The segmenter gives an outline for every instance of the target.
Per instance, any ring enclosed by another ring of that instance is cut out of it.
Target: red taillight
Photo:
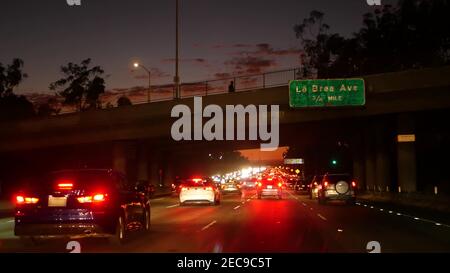
[[[96,202],[100,202],[105,201],[105,196],[106,198],[105,194],[97,194],[93,196],[93,201]]]
[[[28,197],[22,196],[18,195],[20,196],[16,196],[16,204],[20,205],[21,204],[35,204],[39,202],[39,198],[33,197]]]
[[[356,182],[354,181],[352,181],[352,187],[356,188],[354,187],[356,187]]]
[[[21,204],[25,202],[25,198],[22,196],[16,196],[16,202],[17,204]]]
[[[107,194],[103,194],[99,193],[97,194],[85,196],[77,197],[78,202],[81,203],[100,203],[105,201],[107,196]]]
[[[261,184],[263,183],[259,182],[257,183],[258,187],[261,187],[263,185]]]
[[[278,187],[282,187],[282,183],[278,183]]]
[[[324,187],[327,187],[328,186],[328,182],[326,180],[324,183]]]

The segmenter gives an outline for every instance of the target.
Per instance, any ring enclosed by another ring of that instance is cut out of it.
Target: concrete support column
[[[116,171],[123,172],[121,173],[126,173],[127,164],[126,151],[126,145],[122,142],[115,142],[113,145],[112,168]]]
[[[148,157],[152,158],[150,159],[149,170],[149,179],[151,184],[155,186],[158,186],[160,183],[160,177],[161,161],[161,157],[159,152],[155,151],[148,155]]]
[[[389,127],[385,121],[381,120],[375,124],[375,142],[376,146],[374,147],[375,153],[375,184],[378,191],[387,191],[387,186],[391,184],[390,169],[390,165],[391,159],[389,155]]]
[[[397,142],[397,161],[398,171],[397,169],[398,184],[401,188],[401,192],[413,192],[417,191],[417,182],[416,163],[416,159],[415,142],[407,142],[401,143]],[[415,134],[414,120],[411,114],[405,114],[399,114],[397,121],[397,130],[398,134]]]
[[[370,123],[365,127],[364,134],[365,157],[365,176],[366,186],[365,190],[374,191],[376,187],[376,174],[375,155],[374,148],[375,150],[374,132],[373,127],[371,123]]]
[[[136,153],[137,151],[137,147],[136,143],[132,142],[128,142],[122,141],[124,142],[114,142],[113,147],[113,159],[112,165],[114,170],[119,171],[125,174],[129,182],[134,183],[137,181],[137,170],[136,165],[137,157]]]
[[[138,147],[137,152],[137,179],[140,180],[146,181],[148,182],[150,177],[149,174],[149,169],[148,154],[149,152],[147,147],[145,144],[141,143]]]
[[[175,171],[174,173],[175,167],[175,157],[172,153],[172,152],[165,151],[163,156],[162,181],[163,186],[170,186],[173,182],[173,180],[175,176]]]
[[[364,149],[362,134],[359,132],[354,133],[353,142],[352,152],[353,158],[353,177],[357,182],[357,187],[360,189],[365,190],[366,188],[365,172]]]

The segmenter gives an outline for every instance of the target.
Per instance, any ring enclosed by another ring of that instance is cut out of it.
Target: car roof
[[[111,174],[116,173],[120,173],[120,172],[112,170],[113,169],[63,169],[59,170],[50,172],[52,174],[57,174],[69,172],[72,172],[77,173],[75,172],[82,173],[86,172],[95,173],[106,173]]]
[[[331,174],[326,174],[323,176],[352,176],[348,173],[333,173]]]

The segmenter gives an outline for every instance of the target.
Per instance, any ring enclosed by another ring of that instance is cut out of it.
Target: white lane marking
[[[240,205],[237,206],[232,209],[236,210],[240,208]]]
[[[218,221],[215,220],[213,221],[207,225],[202,228],[201,231],[203,231],[207,229],[213,225]]]
[[[14,220],[7,220],[9,221],[0,222],[0,224],[6,224],[14,222]]]
[[[325,221],[327,220],[325,217],[320,214],[317,214],[318,217]]]
[[[433,224],[437,226],[442,226],[450,228],[450,225],[442,224],[433,220],[425,219],[410,215],[406,214],[404,214],[397,212],[397,213],[391,210],[389,210],[388,213],[390,214],[394,214],[394,213],[398,216],[403,216],[407,218],[413,219],[419,221],[425,222]],[[385,209],[379,208],[379,211],[383,212],[384,210]],[[371,209],[374,208],[376,209],[376,207],[370,206]],[[364,207],[366,207],[368,206],[364,204]]]
[[[176,205],[172,205],[165,207],[168,208],[173,208],[179,206],[179,204],[174,204]]]

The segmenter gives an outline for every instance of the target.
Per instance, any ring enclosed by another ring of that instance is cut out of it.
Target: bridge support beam
[[[416,161],[416,155],[415,142],[409,142],[401,143],[397,142],[397,167],[398,165],[397,173],[399,190],[403,192],[413,192],[417,191],[417,184]],[[415,134],[415,127],[414,120],[411,114],[399,114],[397,118],[397,134]]]

